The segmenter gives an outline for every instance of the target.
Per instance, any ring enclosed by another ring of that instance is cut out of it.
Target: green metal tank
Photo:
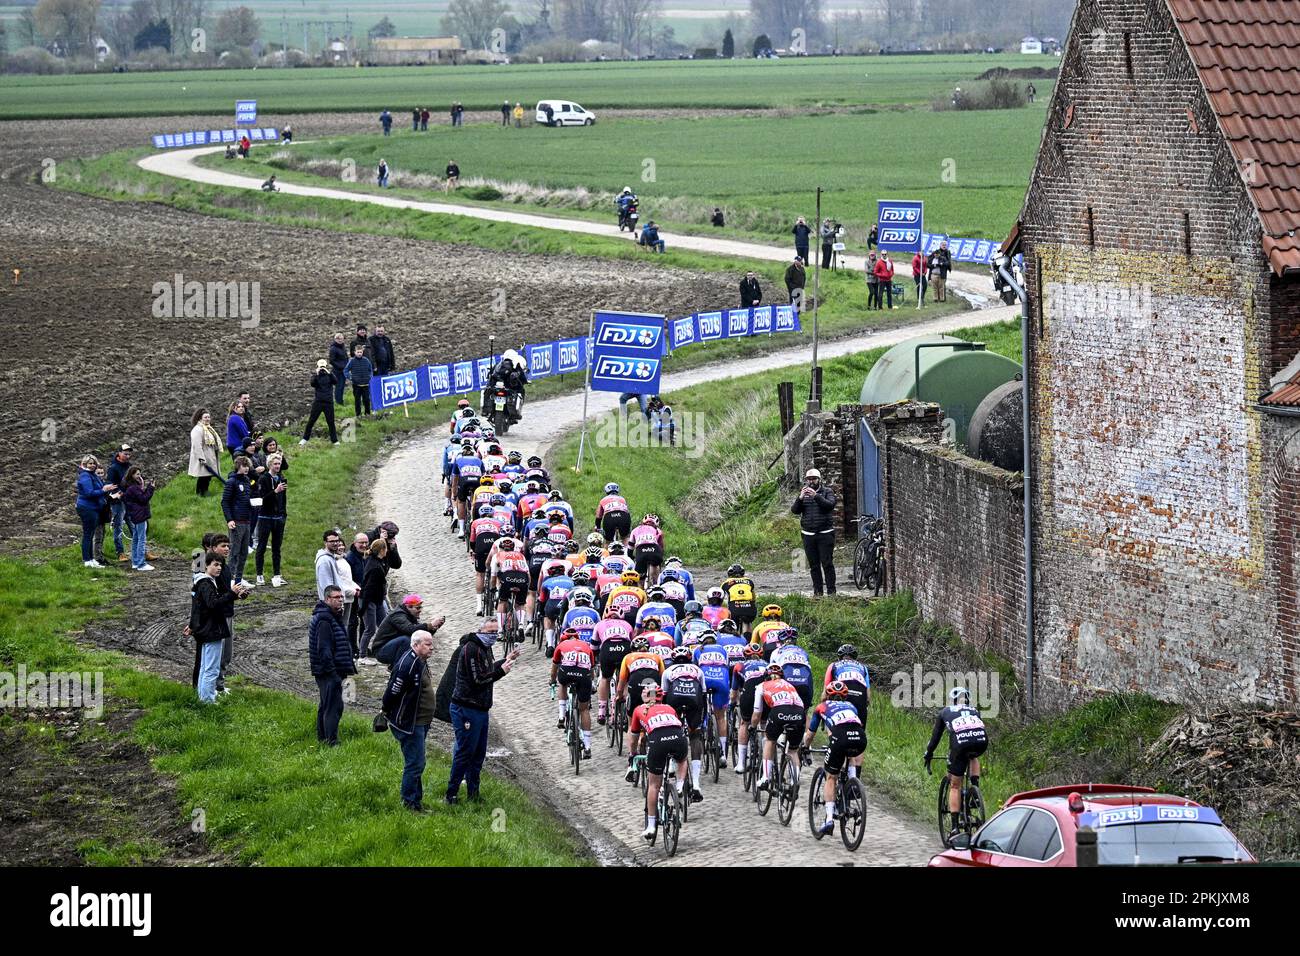
[[[982,400],[997,387],[1015,379],[1021,372],[1021,365],[1006,357],[986,350],[983,344],[943,335],[937,336],[919,336],[899,343],[888,350],[875,364],[865,378],[860,395],[861,403],[879,405],[909,399],[938,403],[955,427],[955,442],[960,447],[965,447],[970,419]]]

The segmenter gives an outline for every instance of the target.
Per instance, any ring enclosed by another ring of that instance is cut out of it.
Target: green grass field
[[[779,60],[658,61],[496,66],[225,70],[58,76],[10,76],[0,86],[0,119],[212,114],[232,116],[236,99],[258,99],[260,116],[269,122],[286,113],[390,109],[397,115],[418,105],[428,105],[439,115],[455,99],[470,109],[494,109],[505,99],[531,104],[544,97],[573,99],[592,109],[633,108],[725,109],[834,106],[899,106],[924,104],[993,67],[1055,66],[1055,57],[973,54],[952,56],[803,58]],[[1037,81],[1041,100],[1046,100],[1050,81]]]

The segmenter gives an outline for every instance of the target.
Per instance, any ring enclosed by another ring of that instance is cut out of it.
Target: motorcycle
[[[619,228],[620,232],[626,230],[635,234],[637,230],[639,218],[638,205],[635,201],[630,203],[619,211]]]
[[[491,395],[491,402],[490,417],[492,424],[498,435],[506,434],[512,421],[512,415],[510,414],[511,394],[503,382],[498,381],[494,383]]]
[[[998,268],[999,260],[995,258],[991,265],[992,278],[994,290],[1004,304],[1011,305],[1017,303],[1017,295],[1011,285],[1003,278]],[[1024,284],[1023,272],[1019,258],[1010,261],[1008,270],[1017,284],[1023,288]]]

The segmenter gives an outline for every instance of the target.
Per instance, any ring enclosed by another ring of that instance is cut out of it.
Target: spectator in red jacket
[[[878,282],[878,301],[883,301],[887,296],[888,306],[891,310],[895,308],[892,301],[892,281],[894,274],[894,266],[887,253],[882,251],[875,265],[873,270]]]
[[[927,268],[927,261],[922,252],[918,251],[914,255],[912,262],[912,275],[916,291],[917,309],[922,308],[928,283]]]

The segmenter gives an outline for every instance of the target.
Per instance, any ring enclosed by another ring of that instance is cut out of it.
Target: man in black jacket
[[[479,632],[462,636],[450,712],[455,739],[450,776],[445,798],[448,804],[458,803],[461,781],[466,783],[468,800],[478,800],[481,770],[486,755],[489,719],[493,695],[493,685],[510,671],[520,652],[516,647],[502,661],[495,660],[492,648],[496,644],[498,627],[495,621],[488,621]]]
[[[755,273],[751,271],[740,281],[741,308],[748,308],[760,305],[762,297],[761,288]]]
[[[337,377],[335,385],[334,398],[336,404],[343,405],[344,383],[344,370],[349,358],[344,334],[340,332],[335,334],[329,349],[328,359],[330,367]]]
[[[377,325],[374,334],[369,337],[370,358],[374,367],[374,374],[381,377],[392,373],[396,368],[394,348],[382,325]]]
[[[382,709],[387,719],[389,730],[398,741],[404,757],[404,766],[400,790],[403,806],[415,812],[424,812],[422,778],[426,764],[426,740],[435,709],[435,687],[428,668],[428,662],[433,646],[432,636],[427,631],[416,630],[411,637],[410,646],[395,663],[383,698]]]
[[[327,423],[332,444],[338,445],[339,441],[335,425],[334,408],[335,391],[340,379],[330,368],[327,360],[322,359],[317,362],[316,370],[311,379],[314,397],[307,425],[300,444],[305,446],[310,439],[312,430],[320,415],[324,414]]]
[[[389,613],[377,627],[369,648],[371,655],[390,667],[410,646],[409,638],[421,629],[433,633],[441,626],[445,619],[441,617],[427,625],[421,622],[422,598],[417,594],[408,594],[402,601],[400,606]]]
[[[819,469],[811,468],[806,473],[804,485],[791,508],[792,513],[799,515],[804,549],[810,568],[815,596],[822,596],[824,584],[828,594],[836,594],[836,578],[833,562],[835,493],[829,488],[822,485]]]
[[[315,606],[309,627],[309,646],[310,666],[319,688],[319,702],[317,720],[317,740],[330,746],[338,746],[338,729],[344,707],[342,687],[344,679],[356,671],[342,616],[343,596],[340,588],[331,584],[325,590],[325,598]]]
[[[792,230],[795,240],[796,255],[807,264],[809,260],[809,240],[812,230],[807,224],[805,218],[800,216]]]

